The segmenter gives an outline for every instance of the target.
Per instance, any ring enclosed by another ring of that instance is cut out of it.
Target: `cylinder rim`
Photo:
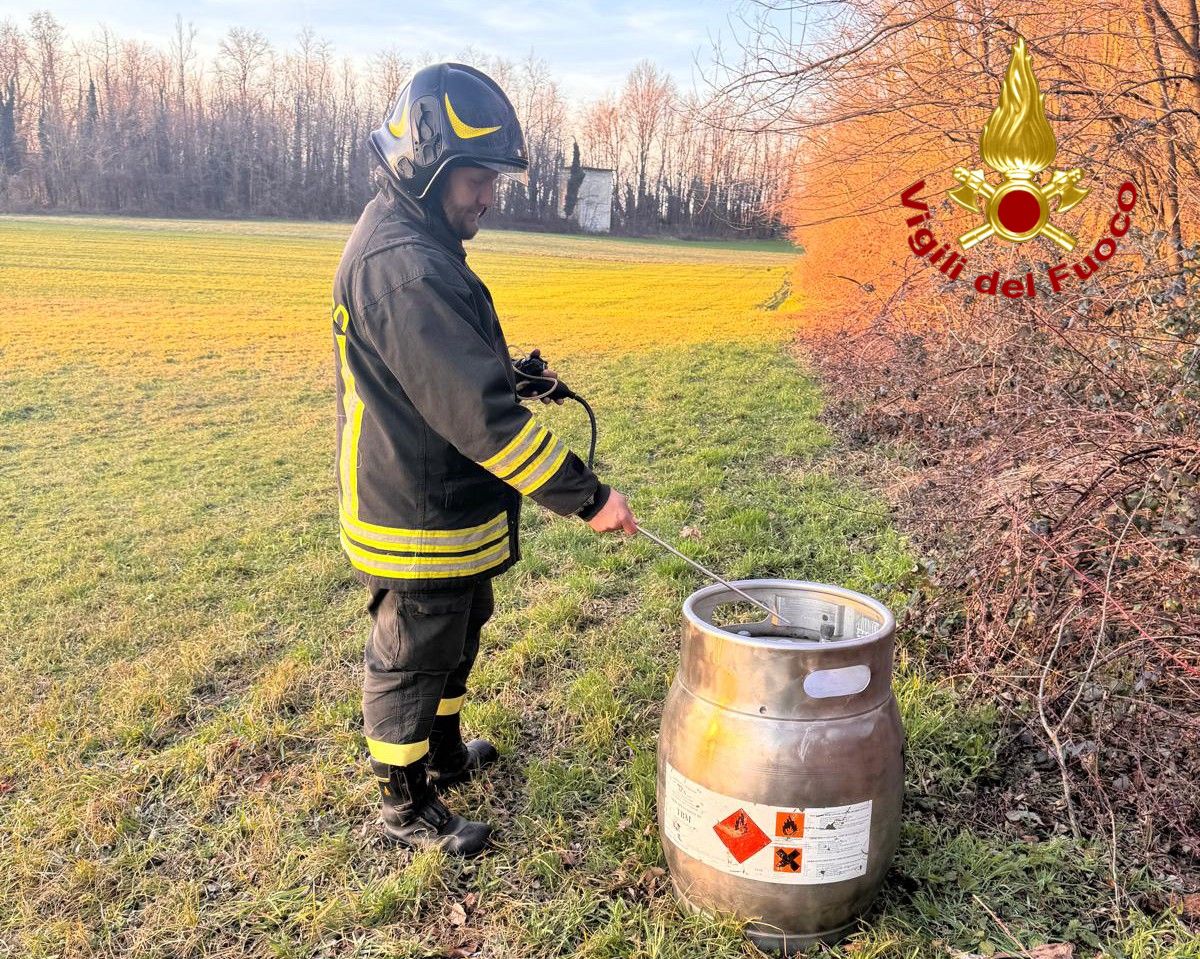
[[[814,592],[858,603],[878,613],[882,621],[878,628],[864,635],[840,640],[817,641],[786,637],[762,636],[744,636],[701,619],[694,608],[696,603],[717,594],[726,593],[731,597],[730,602],[745,602],[734,592],[719,584],[709,585],[694,592],[684,601],[683,610],[687,622],[698,629],[719,635],[724,639],[747,646],[774,649],[844,649],[868,645],[895,632],[896,619],[889,609],[880,602],[864,594],[838,586],[813,582],[782,579],[754,579],[750,580],[730,580],[731,584],[743,589],[752,588],[776,588],[800,592]]]

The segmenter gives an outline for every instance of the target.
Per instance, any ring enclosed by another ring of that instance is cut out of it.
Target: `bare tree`
[[[414,69],[435,59],[427,53],[413,59],[387,48],[362,65],[335,58],[331,45],[307,28],[287,50],[275,50],[260,31],[235,26],[221,38],[214,60],[205,63],[196,51],[196,28],[179,17],[163,49],[127,42],[102,27],[84,44],[72,45],[63,29],[49,14],[38,14],[24,31],[8,21],[0,25],[0,201],[5,209],[47,207],[115,211],[339,217],[355,215],[371,195],[370,174],[376,162],[366,140]],[[572,130],[567,103],[548,65],[532,53],[518,63],[467,48],[455,59],[478,65],[508,92],[525,131],[530,163],[527,186],[503,181],[494,214],[499,222],[558,224],[560,178],[572,133],[579,139],[586,163],[614,169],[618,188],[616,229],[697,232],[778,231],[778,226],[754,204],[773,188],[749,180],[770,177],[759,146],[726,151],[727,136],[696,119],[696,100],[678,97],[668,76],[648,61],[635,66],[619,97],[609,95],[583,108],[577,130]]]
[[[627,141],[632,157],[633,177],[636,184],[636,209],[632,215],[645,222],[648,215],[647,181],[652,153],[660,141],[674,92],[673,82],[650,61],[644,59],[636,65],[627,78],[621,97],[621,111],[629,116],[629,137]]]

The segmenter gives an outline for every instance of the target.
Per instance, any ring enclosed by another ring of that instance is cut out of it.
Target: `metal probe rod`
[[[706,576],[731,590],[751,603],[765,611],[773,618],[788,626],[794,625],[777,612],[698,563],[693,560],[643,527],[639,525],[637,530],[659,545],[686,562]]]

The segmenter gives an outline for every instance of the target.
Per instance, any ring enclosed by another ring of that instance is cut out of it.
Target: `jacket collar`
[[[389,206],[397,212],[404,221],[416,231],[465,261],[466,252],[461,240],[451,229],[438,202],[424,203],[411,196],[408,192],[398,187],[391,179],[383,179],[380,190]]]

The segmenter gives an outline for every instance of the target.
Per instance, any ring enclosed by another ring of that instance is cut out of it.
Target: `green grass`
[[[654,819],[654,752],[660,708],[677,662],[681,601],[703,583],[690,567],[644,540],[594,536],[584,524],[525,509],[522,563],[498,581],[498,601],[463,714],[468,730],[495,739],[504,756],[496,773],[452,792],[454,809],[498,824],[499,848],[475,863],[395,850],[382,843],[358,715],[366,592],[352,580],[335,535],[327,282],[346,231],[325,225],[23,220],[0,221],[0,293],[18,306],[0,375],[0,513],[5,519],[0,597],[0,955],[184,957],[434,956],[476,942],[502,957],[727,957],[755,955],[733,921],[684,914],[670,896]],[[779,264],[706,259],[709,282],[733,291],[727,324],[668,276],[696,263],[624,244],[495,233],[477,258],[499,301],[519,304],[517,327],[537,346],[538,299],[553,280],[570,323],[553,331],[556,365],[601,417],[598,471],[628,493],[640,521],[702,562],[735,577],[784,576],[845,584],[899,606],[914,562],[881,504],[837,475],[816,385],[787,355],[777,324],[752,309],[779,286]],[[1196,938],[1169,916],[1114,915],[1102,851],[1063,839],[1023,840],[1021,827],[977,821],[971,799],[1000,776],[995,712],[961,709],[953,688],[901,641],[896,689],[908,733],[908,804],[901,852],[877,908],[836,957],[947,956],[1064,939],[1136,959],[1200,956]],[[637,349],[599,342],[602,322],[634,323],[647,298],[674,323],[713,323],[711,341],[635,338]],[[537,409],[550,427],[585,449],[586,418],[572,405]],[[145,318],[154,336],[131,340],[135,361],[120,352],[130,315]],[[298,280],[278,301],[254,271]],[[52,264],[68,234],[75,279]],[[100,306],[78,292],[102,266]],[[597,281],[627,263],[626,286]]]

